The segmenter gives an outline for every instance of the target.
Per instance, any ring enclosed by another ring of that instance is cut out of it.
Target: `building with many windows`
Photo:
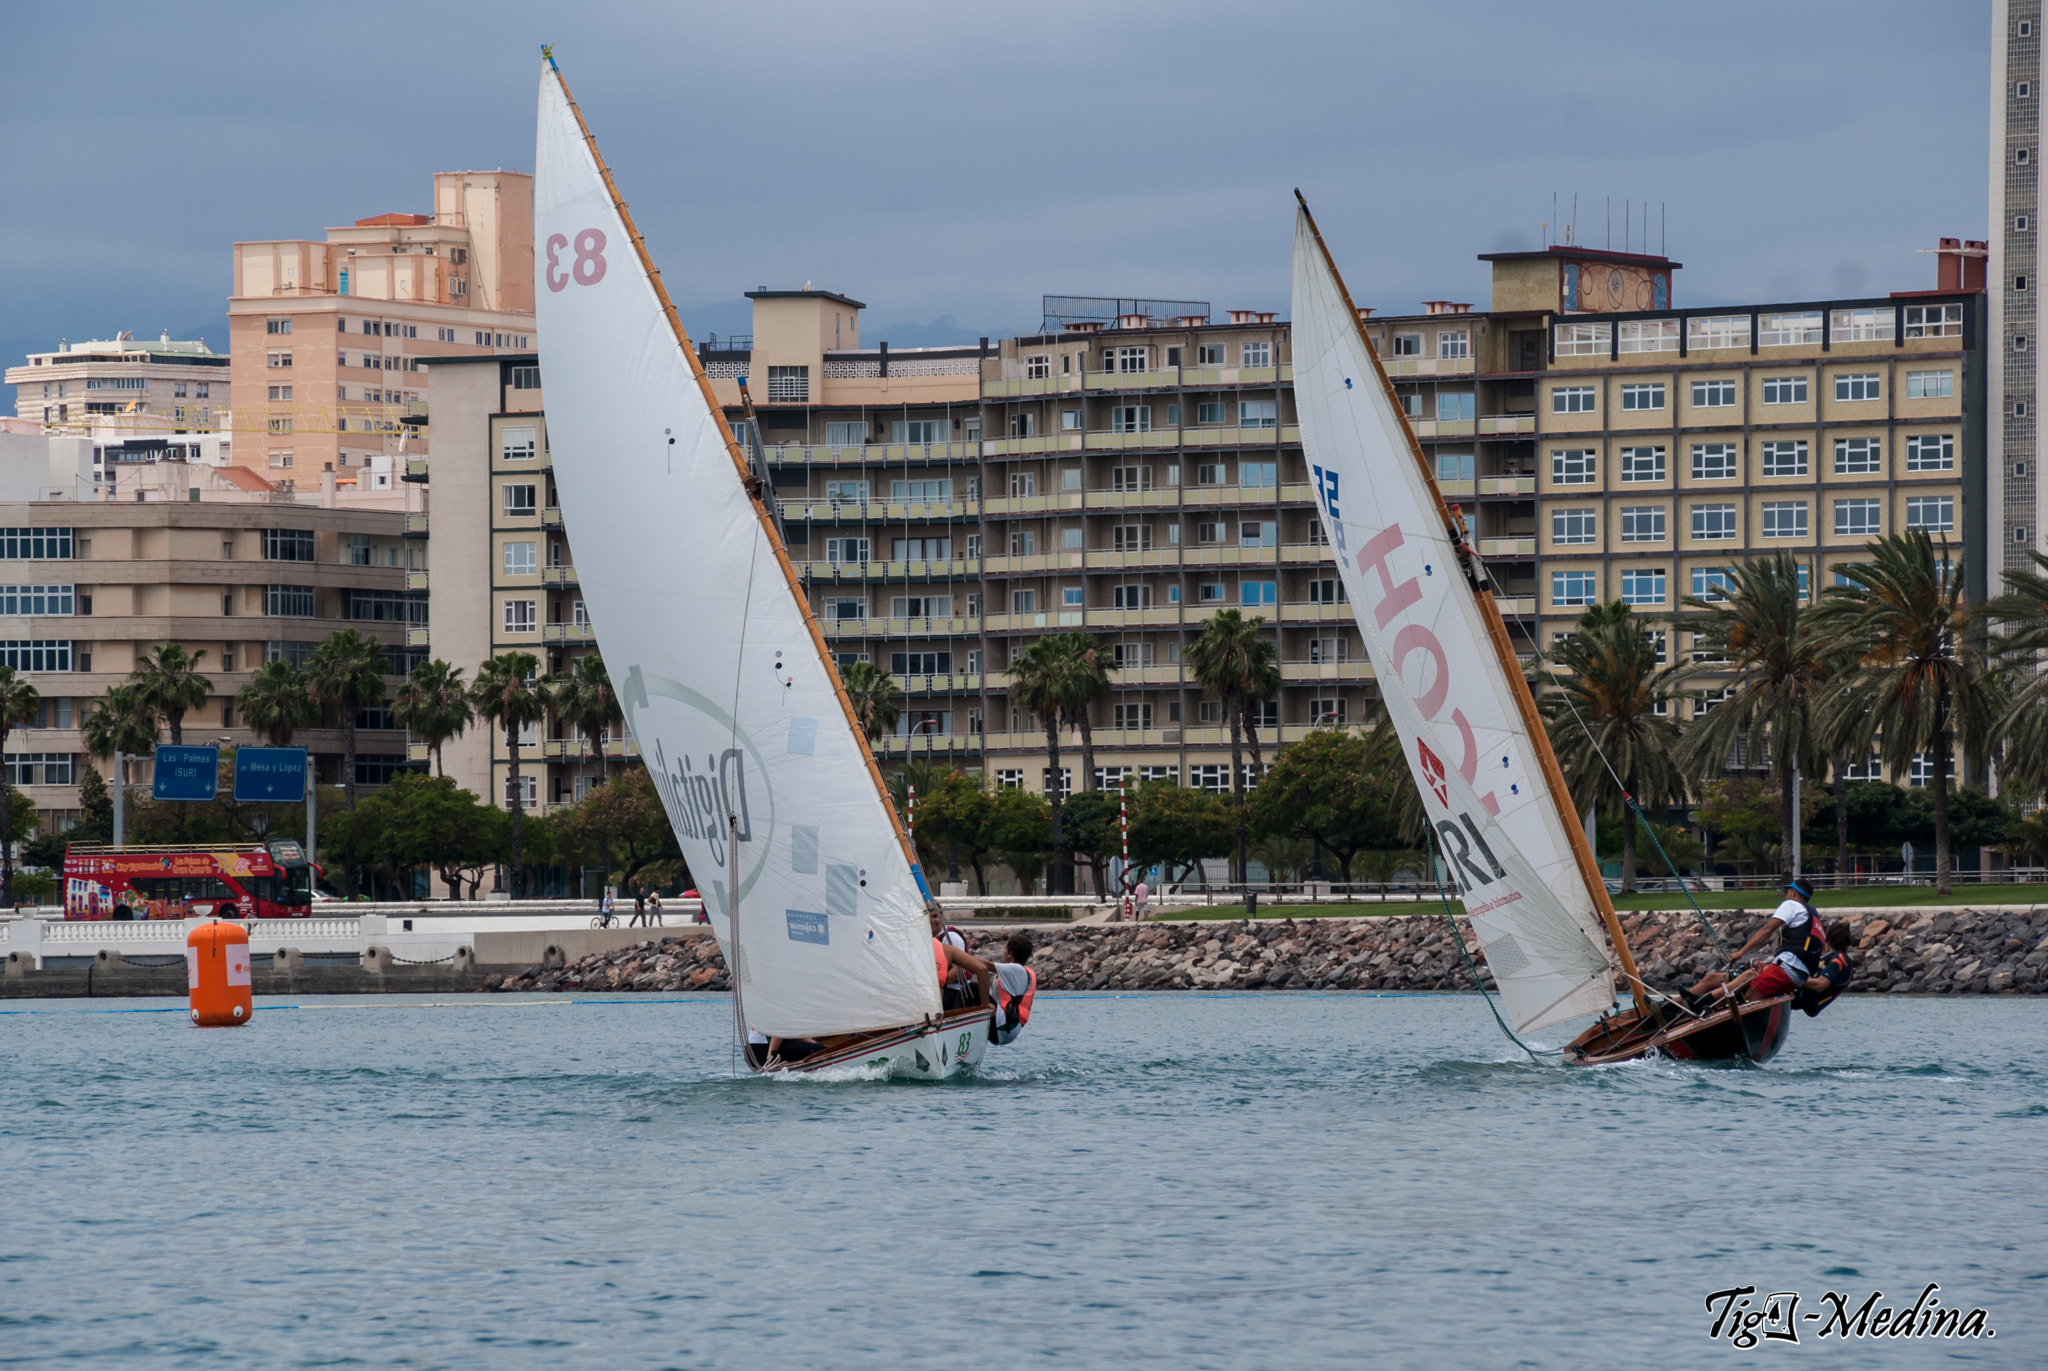
[[[8,739],[8,778],[34,800],[45,824],[63,827],[77,814],[80,768],[95,765],[111,777],[111,762],[87,756],[79,731],[89,710],[156,645],[174,643],[206,651],[199,668],[212,684],[208,699],[183,720],[187,742],[263,743],[237,716],[234,696],[266,660],[305,662],[319,642],[337,628],[356,628],[388,644],[392,683],[414,663],[403,646],[408,620],[420,611],[406,591],[404,515],[392,510],[355,508],[332,490],[296,497],[241,469],[163,462],[124,476],[123,499],[12,498],[0,503],[0,661],[20,672],[43,698],[39,717]],[[407,764],[403,736],[382,709],[358,717],[356,779],[376,785]],[[84,458],[28,451],[27,444],[82,446],[81,441],[8,435],[0,450],[8,495],[38,494],[35,468]],[[341,782],[342,740],[337,721],[329,720],[294,740],[311,750],[322,782]],[[130,778],[147,783],[146,762]]]
[[[334,471],[342,483],[392,490],[392,460],[401,453],[402,421],[428,400],[428,360],[533,347],[532,177],[521,172],[444,172],[434,176],[433,214],[381,214],[328,230],[325,239],[235,243],[229,321],[236,397],[234,461],[284,484],[315,484],[323,471]],[[409,454],[425,451],[424,440],[415,438],[403,448]]]
[[[77,497],[86,497],[95,483],[114,484],[122,467],[171,460],[220,464],[232,459],[231,437],[223,429],[232,404],[229,358],[197,340],[137,340],[125,334],[113,339],[62,343],[52,352],[30,353],[24,365],[7,368],[5,380],[16,387],[16,416],[47,435],[88,437],[94,445],[94,470],[84,476]]]
[[[2040,229],[2039,179],[2041,0],[1992,0],[1989,166],[1990,204],[1988,338],[2000,357],[1988,373],[1988,524],[2003,549],[1994,559],[1999,568],[2025,568],[2029,551],[2048,550],[2042,534],[2048,523],[2038,472],[2042,418],[2038,410],[2037,239]]]

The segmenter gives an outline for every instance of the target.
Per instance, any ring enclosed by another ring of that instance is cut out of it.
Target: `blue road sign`
[[[153,798],[158,800],[211,801],[217,797],[218,747],[159,744],[155,749]]]
[[[238,747],[235,755],[234,798],[239,801],[303,803],[306,795],[307,750],[303,748],[245,747]]]

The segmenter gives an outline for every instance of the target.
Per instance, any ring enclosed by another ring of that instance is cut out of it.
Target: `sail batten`
[[[742,969],[749,1026],[785,1038],[899,1027],[940,1011],[920,882],[774,525],[747,489],[748,471],[656,274],[557,72],[542,67],[535,179],[536,296],[549,449],[565,525],[576,530],[579,583],[628,720],[728,958]],[[731,913],[738,903],[745,955],[735,959]]]
[[[1296,218],[1292,327],[1296,402],[1315,496],[1389,715],[1417,782],[1441,857],[1457,885],[1513,1026],[1524,1031],[1606,1010],[1613,1000],[1601,915],[1563,820],[1544,743],[1533,735],[1480,597],[1485,593],[1416,449],[1383,371],[1368,347],[1304,207]]]

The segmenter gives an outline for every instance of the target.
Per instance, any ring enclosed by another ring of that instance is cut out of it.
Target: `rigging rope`
[[[738,914],[740,876],[738,869],[738,815],[728,812],[728,881],[725,913],[727,918],[732,964],[729,968],[734,1008],[734,1041],[733,1074],[739,1075],[739,1063],[746,1056],[747,1032],[742,991],[742,951],[740,945]],[[755,539],[749,558],[749,570],[741,615],[739,645],[735,663],[735,686],[729,721],[731,726],[729,747],[737,751],[737,714],[742,686],[747,630],[751,615],[751,601],[760,550],[762,522],[757,518],[754,525]]]

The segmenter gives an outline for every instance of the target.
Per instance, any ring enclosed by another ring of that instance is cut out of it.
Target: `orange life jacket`
[[[935,936],[932,940],[935,958],[938,983],[943,990],[948,978],[949,965],[944,944]]]
[[[995,977],[997,1008],[989,1027],[989,1038],[992,1043],[1005,1044],[1014,1040],[1028,1022],[1035,993],[1037,981],[1035,970],[1026,966],[1028,981],[1027,988],[1023,995],[1013,997],[1003,988],[1000,976]]]

